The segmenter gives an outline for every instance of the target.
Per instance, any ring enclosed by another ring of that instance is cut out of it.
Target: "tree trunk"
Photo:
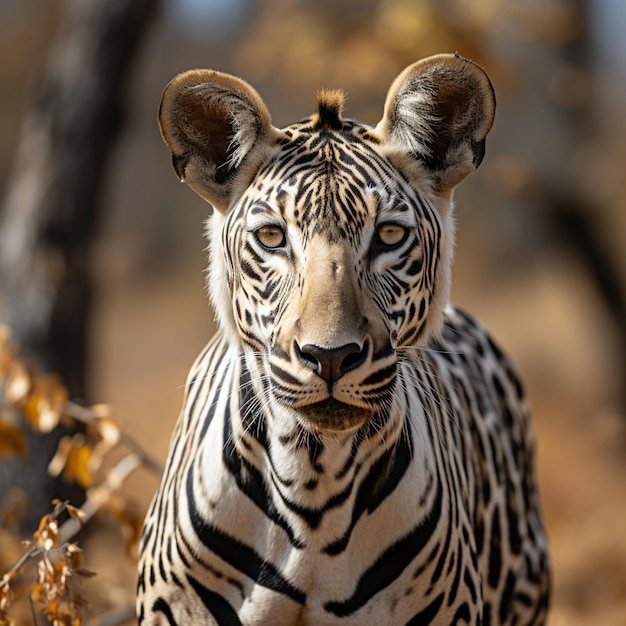
[[[599,300],[605,308],[613,324],[613,331],[619,347],[620,362],[616,363],[620,370],[619,383],[612,401],[616,403],[624,416],[626,416],[626,295],[620,268],[606,241],[598,217],[601,213],[596,205],[597,200],[583,191],[568,171],[569,176],[558,181],[556,185],[544,181],[543,206],[555,238],[570,248],[584,263],[597,292]],[[592,44],[589,29],[591,11],[589,0],[569,0],[569,7],[575,23],[580,25],[578,35],[560,48],[560,56],[564,63],[584,73],[588,80],[592,81]],[[595,134],[597,121],[593,117],[592,95],[579,105],[561,111],[568,123],[573,152],[588,141]]]
[[[58,372],[63,378],[73,398],[87,398],[88,326],[93,287],[90,266],[90,251],[98,224],[106,161],[122,126],[124,106],[124,90],[133,58],[158,6],[158,0],[71,0],[67,5],[64,21],[36,88],[32,105],[25,118],[13,172],[4,204],[0,210],[0,319],[9,326],[23,356],[44,370]],[[49,435],[29,434],[29,453],[25,463],[12,460],[0,464],[0,500],[13,486],[25,490],[31,504],[22,526],[28,531],[49,508],[51,497],[69,497],[82,503],[81,492],[48,477],[46,467],[64,430],[59,428]]]

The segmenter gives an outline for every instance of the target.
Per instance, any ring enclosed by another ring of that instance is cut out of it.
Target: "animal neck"
[[[336,433],[312,433],[307,431],[294,421],[294,415],[280,415],[281,411],[280,406],[268,419],[268,450],[267,457],[268,467],[273,479],[297,501],[321,504],[331,498],[337,497],[340,492],[347,498],[353,485],[358,479],[358,473],[365,460],[382,454],[383,448],[372,434],[373,428],[364,427],[358,430]],[[398,424],[386,424],[389,445],[393,446],[400,434]],[[287,423],[292,426],[285,430]]]
[[[231,472],[252,499],[263,509],[271,501],[271,510],[265,511],[288,533],[293,544],[300,547],[314,543],[330,555],[345,549],[353,530],[362,516],[373,512],[403,481],[426,486],[433,477],[432,457],[417,448],[424,438],[405,421],[407,396],[399,392],[385,415],[378,415],[358,430],[336,433],[311,433],[304,430],[287,409],[273,406],[263,391],[250,380],[250,372],[244,370],[241,377],[240,394],[241,415],[232,419],[232,432],[225,440],[230,440]],[[394,500],[397,514],[402,516],[404,502]],[[423,421],[416,415],[416,423]],[[409,467],[412,476],[407,478]]]

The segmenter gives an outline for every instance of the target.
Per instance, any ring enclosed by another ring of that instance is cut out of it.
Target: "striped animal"
[[[160,110],[160,126],[178,177],[215,207],[209,221],[210,265],[208,285],[220,329],[191,368],[181,414],[172,438],[166,470],[145,522],[140,552],[137,607],[139,624],[300,625],[536,625],[545,623],[548,600],[548,556],[538,505],[532,436],[524,391],[511,364],[480,325],[467,314],[448,305],[453,242],[452,193],[455,186],[481,163],[496,104],[491,83],[481,67],[456,55],[442,54],[422,60],[405,69],[390,86],[381,121],[374,127],[342,117],[343,95],[335,91],[321,91],[314,116],[278,130],[258,94],[243,80],[217,72],[200,70],[179,74],[165,89]]]

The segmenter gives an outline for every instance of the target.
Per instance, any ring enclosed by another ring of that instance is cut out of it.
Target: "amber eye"
[[[397,246],[403,242],[408,232],[404,226],[392,223],[387,223],[381,225],[378,229],[378,241],[385,246],[392,247]]]
[[[284,246],[285,242],[285,233],[279,226],[273,225],[266,225],[256,230],[255,235],[257,239],[264,247],[272,249]]]

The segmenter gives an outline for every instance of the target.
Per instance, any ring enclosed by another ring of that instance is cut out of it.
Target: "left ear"
[[[392,143],[394,147],[420,160],[432,175],[436,191],[441,192],[449,191],[481,164],[485,151],[485,138],[492,125],[495,112],[495,97],[492,85],[486,73],[476,64],[455,54],[440,54],[418,61],[404,70],[391,85],[385,102],[384,115],[377,128],[386,142]]]
[[[221,212],[227,211],[236,193],[237,186],[276,144],[281,135],[271,125],[270,114],[258,93],[244,81],[234,76],[211,70],[192,70],[178,75],[165,87],[159,111],[159,121],[162,137],[172,153],[173,166],[180,180],[184,182]]]

